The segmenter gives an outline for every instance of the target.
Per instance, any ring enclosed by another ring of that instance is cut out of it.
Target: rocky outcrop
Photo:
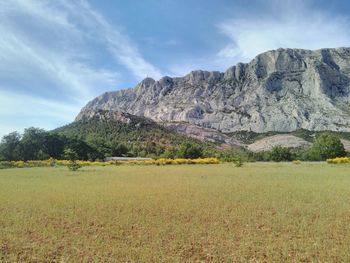
[[[255,152],[259,152],[268,151],[272,150],[273,147],[280,146],[286,148],[303,148],[301,149],[307,148],[311,146],[311,143],[292,135],[273,135],[275,136],[270,136],[259,140],[255,142],[252,144],[248,145],[247,149],[250,151]]]
[[[214,129],[204,128],[196,125],[185,123],[166,123],[165,126],[170,129],[188,136],[199,140],[212,142],[230,146],[234,145],[238,146],[245,147],[245,144],[237,140]]]
[[[95,109],[87,109],[80,113],[79,120],[86,120],[95,119],[103,121],[114,121],[125,124],[151,124],[156,123],[150,119],[143,117],[136,116],[125,112],[107,110]]]
[[[325,130],[342,131],[350,131],[350,48],[339,48],[335,49],[323,49],[314,51],[297,49],[279,49],[260,54],[249,63],[245,64],[240,63],[230,68],[224,73],[218,72],[194,71],[183,77],[178,78],[164,77],[158,81],[149,78],[145,79],[134,88],[105,93],[87,104],[76,119],[80,119],[90,110],[111,110],[127,112],[134,115],[147,117],[157,122],[186,123],[216,130],[225,133],[239,131],[251,131],[262,133],[270,131],[286,132],[302,129],[317,131]]]
[[[346,152],[349,152],[350,150],[350,141],[345,139],[341,139],[341,141],[344,146]]]

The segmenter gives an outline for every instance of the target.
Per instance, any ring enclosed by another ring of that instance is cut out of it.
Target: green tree
[[[279,146],[275,146],[271,151],[269,155],[269,156],[271,160],[277,162],[286,161],[290,161],[294,158],[293,157],[291,150],[288,148],[283,147]]]
[[[116,143],[111,146],[111,156],[120,157],[128,155],[129,150],[128,147],[121,143]]]
[[[45,148],[46,145],[45,140],[46,136],[46,132],[42,129],[31,127],[26,129],[25,130],[21,140],[21,144],[23,157],[24,160],[34,160],[45,159],[49,158]]]
[[[56,159],[60,159],[62,155],[65,146],[65,142],[64,139],[60,136],[56,134],[52,134],[48,133],[45,136],[45,152],[48,156],[53,158]]]
[[[63,155],[66,160],[72,161],[76,161],[78,159],[78,155],[75,150],[70,148],[65,148],[67,149],[64,149]]]
[[[177,149],[174,147],[170,147],[164,151],[161,155],[162,158],[168,158],[172,159],[176,158],[177,154]]]
[[[22,156],[21,155],[20,143],[21,139],[21,135],[17,132],[13,132],[9,134],[4,136],[3,135],[0,146],[0,158],[4,160],[11,161],[21,160]]]
[[[339,137],[333,134],[329,133],[321,133],[316,139],[309,153],[309,158],[313,160],[325,160],[329,158],[341,157],[346,155],[346,152],[342,143]]]
[[[77,159],[82,160],[86,160],[90,159],[91,156],[100,152],[98,152],[84,141],[80,139],[76,138],[67,138],[66,136],[65,141],[65,148],[69,148],[74,151],[77,155]]]
[[[179,150],[178,156],[182,158],[194,159],[203,157],[203,152],[202,148],[193,144],[190,143],[186,143],[182,145]]]

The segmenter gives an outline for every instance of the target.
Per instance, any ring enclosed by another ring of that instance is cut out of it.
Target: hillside
[[[160,125],[149,119],[132,115],[127,113],[99,110],[97,111],[86,111],[81,119],[70,124],[54,130],[53,132],[71,138],[75,138],[86,141],[90,144],[99,144],[108,147],[111,145],[122,145],[128,147],[129,155],[140,156],[159,156],[180,146],[189,143],[203,149],[205,154],[217,151],[218,145],[211,143],[207,143],[178,133]]]

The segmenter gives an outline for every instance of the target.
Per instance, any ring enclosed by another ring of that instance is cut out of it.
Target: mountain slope
[[[302,129],[317,131],[325,130],[340,131],[350,131],[350,48],[338,48],[336,49],[323,49],[314,51],[297,49],[280,49],[260,54],[249,63],[245,64],[240,63],[228,69],[225,73],[200,71],[194,71],[184,77],[178,78],[165,77],[157,81],[147,78],[133,88],[103,94],[87,104],[76,118],[79,122],[87,111],[100,109],[122,111],[135,115],[147,117],[157,122],[186,123],[217,130],[224,133],[240,131],[250,131],[262,133],[270,131],[286,132]]]
[[[108,147],[115,147],[115,145],[122,144],[128,148],[132,155],[139,156],[149,156],[153,154],[159,156],[167,150],[178,147],[186,143],[190,143],[203,149],[204,153],[215,152],[218,146],[213,143],[206,143],[180,134],[160,125],[149,119],[132,115],[127,113],[113,111],[95,110],[89,110],[84,113],[79,120],[55,130],[53,132],[67,137],[80,139],[89,143],[101,145]]]

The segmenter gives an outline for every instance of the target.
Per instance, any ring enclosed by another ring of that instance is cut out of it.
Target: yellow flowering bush
[[[189,159],[179,159],[181,158],[175,159],[170,159],[160,158],[162,159],[152,160],[134,160],[126,161],[127,164],[138,165],[173,165],[192,164],[219,164],[219,160],[216,158],[209,158]]]
[[[172,159],[160,158],[162,159],[140,160],[114,161],[103,162],[101,161],[82,161],[80,160],[76,161],[77,165],[82,166],[95,166],[118,165],[172,165],[195,164],[219,164],[219,160],[216,158],[210,158],[188,159]],[[17,161],[0,161],[0,167],[7,168],[44,167],[66,166],[70,165],[71,161],[67,160],[56,160],[52,158],[46,160]]]
[[[327,163],[332,164],[349,164],[350,162],[350,158],[346,157],[338,157],[331,159],[327,159]]]

